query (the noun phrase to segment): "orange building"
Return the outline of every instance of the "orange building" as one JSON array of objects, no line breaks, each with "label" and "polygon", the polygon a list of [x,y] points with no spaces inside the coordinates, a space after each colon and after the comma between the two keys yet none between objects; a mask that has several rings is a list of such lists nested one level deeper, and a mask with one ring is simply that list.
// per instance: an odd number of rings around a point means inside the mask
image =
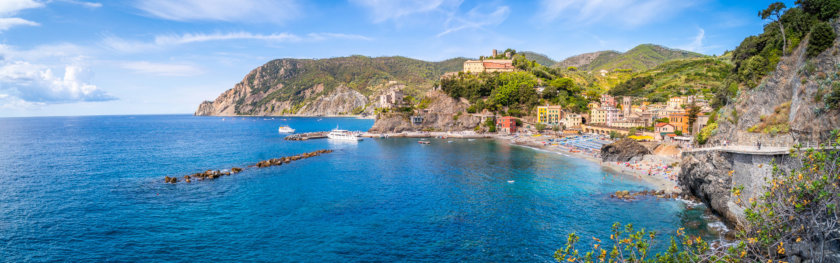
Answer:
[{"label": "orange building", "polygon": [[668,115],[669,123],[674,126],[674,129],[680,131],[686,135],[691,133],[689,125],[689,119],[687,111],[680,111],[678,112],[673,112]]},{"label": "orange building", "polygon": [[511,134],[516,132],[516,122],[514,117],[506,116],[497,119],[496,124],[498,132],[501,132]]}]

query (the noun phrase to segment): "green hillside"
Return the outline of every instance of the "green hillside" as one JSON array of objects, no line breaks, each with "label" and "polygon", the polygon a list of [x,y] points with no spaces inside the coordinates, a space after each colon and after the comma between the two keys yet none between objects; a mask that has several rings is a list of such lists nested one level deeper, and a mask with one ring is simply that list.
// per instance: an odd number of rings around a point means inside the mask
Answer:
[{"label": "green hillside", "polygon": [[609,90],[609,94],[620,96],[631,96],[646,97],[652,102],[665,102],[669,97],[681,95],[700,95],[709,99],[713,96],[731,74],[734,65],[725,58],[704,57],[700,58],[685,59],[668,61],[652,69],[633,75],[631,79],[617,85]]},{"label": "green hillside", "polygon": [[582,71],[591,71],[595,72],[603,69],[611,72],[616,71],[623,71],[640,72],[657,66],[667,61],[678,59],[701,57],[705,55],[684,50],[674,49],[652,44],[641,44],[624,53],[613,51],[601,51],[576,55],[554,64],[553,67],[564,69],[568,67],[573,66]]},{"label": "green hillside", "polygon": [[[339,85],[344,85],[361,93],[368,96],[385,87],[388,82],[395,81],[406,85],[406,91],[411,95],[418,95],[431,88],[434,82],[444,73],[461,70],[466,58],[457,58],[436,62],[429,62],[403,57],[380,57],[374,58],[363,56],[352,56],[324,59],[279,59],[270,61],[247,75],[243,82],[252,87],[251,94],[261,93],[279,85],[283,85],[282,89],[275,90],[260,100],[253,103],[254,106],[259,106],[275,99],[282,101],[290,101],[295,105],[322,94],[327,94]],[[323,83],[324,89],[318,93],[307,95],[306,90]]]},{"label": "green hillside", "polygon": [[609,71],[630,69],[635,72],[643,71],[657,66],[669,60],[703,57],[704,55],[684,50],[674,49],[652,44],[642,44],[626,52],[616,55],[602,55],[593,60],[585,69],[595,71],[603,69]]},{"label": "green hillside", "polygon": [[549,67],[557,63],[558,62],[554,60],[543,54],[527,51],[523,51],[516,54],[521,54],[525,56],[526,59],[535,61],[536,63]]}]

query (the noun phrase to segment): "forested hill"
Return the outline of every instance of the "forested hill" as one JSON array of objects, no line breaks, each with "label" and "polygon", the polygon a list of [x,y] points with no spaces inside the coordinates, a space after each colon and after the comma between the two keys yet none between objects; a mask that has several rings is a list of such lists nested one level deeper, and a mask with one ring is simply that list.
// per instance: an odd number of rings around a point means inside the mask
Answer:
[{"label": "forested hill", "polygon": [[518,52],[518,54],[524,55],[526,59],[535,61],[537,63],[544,66],[549,67],[557,63],[558,62],[550,58],[546,55],[534,52],[528,51],[521,51],[523,52]]},{"label": "forested hill", "polygon": [[652,44],[641,44],[623,53],[615,51],[602,51],[578,55],[566,59],[558,63],[554,64],[554,67],[567,67],[571,66],[576,67],[581,70],[592,71],[597,71],[602,69],[610,71],[619,70],[631,70],[635,72],[643,71],[657,66],[667,61],[673,60],[699,57],[703,57],[704,55],[697,53],[678,49],[674,49]]},{"label": "forested hill", "polygon": [[350,56],[324,59],[281,59],[273,60],[253,70],[231,89],[223,93],[214,101],[207,101],[201,104],[195,115],[340,115],[358,113],[370,109],[366,109],[374,97],[395,83],[405,84],[405,92],[411,95],[419,95],[432,88],[434,82],[444,73],[462,70],[464,58],[455,58],[437,62],[430,62],[403,57],[382,57]]}]

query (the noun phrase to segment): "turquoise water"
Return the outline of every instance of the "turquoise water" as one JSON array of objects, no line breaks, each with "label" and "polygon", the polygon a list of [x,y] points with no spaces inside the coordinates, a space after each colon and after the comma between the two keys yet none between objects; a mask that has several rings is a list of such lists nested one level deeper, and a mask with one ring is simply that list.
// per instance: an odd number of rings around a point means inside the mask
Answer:
[{"label": "turquoise water", "polygon": [[[415,139],[367,139],[358,143],[332,143],[327,140],[284,141],[275,129],[286,123],[301,132],[333,129],[367,130],[373,120],[330,118],[233,118],[174,116],[123,116],[16,118],[0,119],[0,250],[0,261],[172,261],[195,262],[219,261],[344,262],[370,261],[499,262],[549,262],[555,249],[562,247],[569,232],[577,232],[588,245],[590,235],[605,239],[613,222],[619,221],[663,232],[666,236],[688,222],[697,222],[702,215],[675,201],[642,200],[634,202],[614,201],[607,196],[617,190],[647,190],[643,183],[605,171],[596,164],[555,154],[486,140],[432,140],[432,145],[418,145]],[[332,149],[336,152],[277,167],[254,169],[219,180],[164,185],[163,176],[181,176],[209,169],[222,169],[319,149]]]}]

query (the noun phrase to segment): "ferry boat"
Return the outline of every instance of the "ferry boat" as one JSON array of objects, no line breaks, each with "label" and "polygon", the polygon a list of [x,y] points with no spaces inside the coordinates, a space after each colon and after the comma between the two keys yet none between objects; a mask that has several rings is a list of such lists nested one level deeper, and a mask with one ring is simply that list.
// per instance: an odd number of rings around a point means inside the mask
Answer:
[{"label": "ferry boat", "polygon": [[278,128],[278,132],[281,133],[294,133],[295,131],[296,130],[288,126],[281,126]]},{"label": "ferry boat", "polygon": [[341,130],[337,128],[328,133],[327,137],[332,140],[351,141],[360,141],[363,139],[351,132],[346,130]]}]

